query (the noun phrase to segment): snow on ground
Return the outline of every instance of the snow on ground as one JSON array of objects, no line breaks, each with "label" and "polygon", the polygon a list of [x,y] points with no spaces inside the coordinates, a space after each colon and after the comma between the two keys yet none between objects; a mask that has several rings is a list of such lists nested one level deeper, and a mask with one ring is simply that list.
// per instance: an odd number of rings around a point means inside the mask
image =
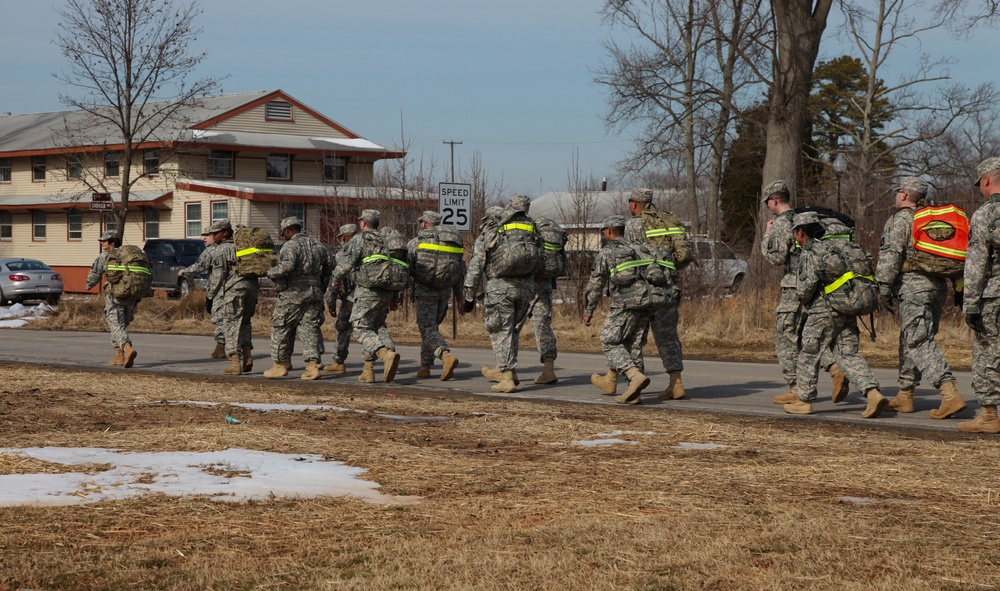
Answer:
[{"label": "snow on ground", "polygon": [[0,307],[0,328],[16,328],[24,326],[29,321],[35,318],[46,316],[56,310],[55,308],[43,303],[33,306],[26,306],[20,303],[9,306],[4,306]]}]

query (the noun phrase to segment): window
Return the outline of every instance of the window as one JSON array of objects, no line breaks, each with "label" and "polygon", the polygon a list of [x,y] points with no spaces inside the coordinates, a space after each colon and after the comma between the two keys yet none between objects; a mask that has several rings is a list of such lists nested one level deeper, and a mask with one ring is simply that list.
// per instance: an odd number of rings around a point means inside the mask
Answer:
[{"label": "window", "polygon": [[8,212],[0,212],[0,240],[7,241],[12,240],[12,234],[13,224],[12,215]]},{"label": "window", "polygon": [[297,217],[305,223],[305,203],[282,203],[279,207],[280,218],[283,219],[287,217]]},{"label": "window", "polygon": [[109,232],[117,232],[117,220],[114,213],[103,213],[103,220],[104,231]]},{"label": "window", "polygon": [[211,223],[214,223],[223,219],[228,219],[228,202],[213,202],[211,205]]},{"label": "window", "polygon": [[159,174],[159,157],[158,150],[146,150],[143,155],[144,175],[151,176]]},{"label": "window", "polygon": [[159,231],[160,215],[159,211],[153,207],[144,207],[145,235],[147,239],[160,237]]},{"label": "window", "polygon": [[44,182],[46,178],[46,156],[32,156],[31,163],[32,161],[32,180],[36,182]]},{"label": "window", "polygon": [[208,177],[233,178],[235,167],[235,152],[226,150],[212,150],[209,155],[208,164]]},{"label": "window", "polygon": [[69,156],[67,159],[67,180],[81,180],[83,177],[83,168],[81,160],[78,156]]},{"label": "window", "polygon": [[68,233],[67,237],[69,241],[82,241],[82,236],[83,216],[81,212],[75,211],[70,211],[67,215],[67,221]]},{"label": "window", "polygon": [[110,152],[105,154],[105,177],[118,177],[120,174],[120,154],[116,152]]},{"label": "window", "polygon": [[12,159],[8,158],[0,158],[0,182],[8,183],[11,182],[12,164]]},{"label": "window", "polygon": [[291,154],[270,154],[267,156],[266,171],[266,178],[270,180],[291,180]]},{"label": "window", "polygon": [[46,240],[46,213],[43,211],[33,211],[32,213],[33,231],[32,236],[33,240],[40,241]]},{"label": "window", "polygon": [[191,238],[200,238],[202,229],[201,216],[201,203],[187,203],[185,206],[185,227],[186,237]]},{"label": "window", "polygon": [[265,120],[270,121],[293,121],[293,106],[289,103],[281,101],[272,101],[265,104]]},{"label": "window", "polygon": [[323,175],[324,181],[328,182],[343,183],[347,181],[347,159],[343,157],[325,156],[323,164]]}]

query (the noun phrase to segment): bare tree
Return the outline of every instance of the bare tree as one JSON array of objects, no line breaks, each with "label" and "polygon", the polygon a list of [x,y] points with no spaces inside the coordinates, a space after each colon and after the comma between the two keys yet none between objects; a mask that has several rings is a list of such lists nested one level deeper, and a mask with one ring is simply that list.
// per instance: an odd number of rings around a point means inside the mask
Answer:
[{"label": "bare tree", "polygon": [[99,147],[106,153],[118,152],[118,177],[100,174],[89,180],[93,188],[109,192],[116,187],[121,194],[115,213],[119,236],[124,232],[130,191],[142,176],[133,165],[141,163],[140,145],[169,145],[179,138],[187,123],[183,117],[184,108],[197,105],[198,100],[218,91],[220,79],[208,77],[189,83],[187,78],[205,58],[205,53],[192,53],[191,48],[201,31],[194,23],[201,11],[197,3],[179,4],[173,0],[68,0],[59,13],[61,20],[55,41],[70,64],[56,78],[74,89],[74,93],[59,96],[63,104],[87,114],[89,120],[78,126],[67,126],[66,133],[72,145],[87,148]]}]

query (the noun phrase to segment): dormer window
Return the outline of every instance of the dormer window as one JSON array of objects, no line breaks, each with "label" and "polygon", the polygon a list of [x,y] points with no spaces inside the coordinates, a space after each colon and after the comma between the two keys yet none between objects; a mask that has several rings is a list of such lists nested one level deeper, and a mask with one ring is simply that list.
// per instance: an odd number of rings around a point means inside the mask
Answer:
[{"label": "dormer window", "polygon": [[272,101],[265,104],[265,119],[268,121],[293,121],[293,107],[290,103],[282,101]]}]

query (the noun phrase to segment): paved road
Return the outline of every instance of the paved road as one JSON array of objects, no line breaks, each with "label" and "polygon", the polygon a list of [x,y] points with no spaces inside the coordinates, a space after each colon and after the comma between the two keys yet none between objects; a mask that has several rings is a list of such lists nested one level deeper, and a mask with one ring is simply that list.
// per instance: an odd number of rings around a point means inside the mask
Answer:
[{"label": "paved road", "polygon": [[[770,397],[786,390],[777,364],[686,360],[683,376],[688,398],[678,401],[662,402],[655,397],[668,383],[657,358],[647,358],[652,383],[643,396],[643,407],[747,415],[788,417],[779,406],[770,403]],[[0,329],[0,363],[54,364],[125,371],[105,364],[112,353],[108,333],[35,331],[23,329]],[[968,408],[952,419],[937,421],[929,418],[927,412],[939,404],[939,394],[928,385],[917,390],[915,414],[885,413],[877,419],[860,419],[865,402],[859,392],[853,391],[844,402],[833,406],[829,398],[830,380],[824,373],[820,381],[820,401],[814,405],[814,414],[800,419],[875,426],[879,425],[954,431],[957,421],[974,417],[977,407],[970,389],[971,375],[967,372],[956,372],[959,389],[970,403]],[[336,383],[367,388],[414,388],[495,396],[489,389],[490,383],[480,375],[480,367],[494,364],[493,352],[487,349],[453,348],[453,352],[461,361],[453,381],[416,380],[419,352],[416,346],[398,346],[402,359],[396,381],[391,384],[360,385],[355,381],[362,368],[357,345],[353,344],[347,375],[335,376],[328,374],[312,384]],[[520,392],[505,397],[541,398],[581,403],[614,404],[613,399],[603,395],[589,383],[589,374],[607,370],[601,353],[561,353],[556,364],[559,383],[548,386],[534,385],[531,380],[542,371],[535,351],[532,347],[522,352],[518,374],[522,381]],[[208,359],[208,354],[214,346],[210,338],[202,336],[132,334],[139,355],[132,371],[145,372],[165,371],[220,376],[228,361]],[[249,375],[231,377],[235,380],[263,380],[261,372],[270,367],[268,339],[257,337],[255,341],[255,372]],[[896,392],[895,370],[875,369],[875,374],[883,386],[883,392],[890,397]],[[292,359],[295,368],[287,379],[297,379],[304,364],[296,354]],[[619,392],[625,388],[620,381]]]}]

